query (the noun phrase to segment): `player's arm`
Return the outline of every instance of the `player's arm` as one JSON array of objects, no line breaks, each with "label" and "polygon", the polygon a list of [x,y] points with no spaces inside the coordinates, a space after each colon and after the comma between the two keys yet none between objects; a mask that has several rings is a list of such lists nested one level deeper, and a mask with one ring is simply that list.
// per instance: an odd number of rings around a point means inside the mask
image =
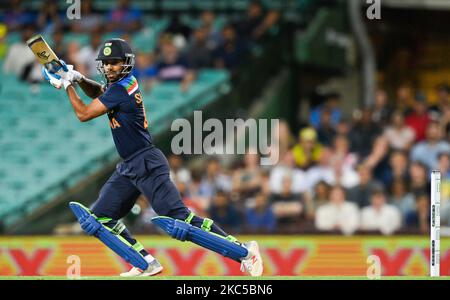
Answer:
[{"label": "player's arm", "polygon": [[83,102],[72,85],[69,85],[66,89],[67,94],[70,100],[72,106],[76,115],[81,122],[85,122],[95,118],[106,113],[108,109],[97,97],[92,102],[87,105]]},{"label": "player's arm", "polygon": [[97,98],[98,97],[104,92],[103,86],[99,83],[83,76],[79,81],[78,79],[78,84],[85,94],[89,97],[93,99]]}]

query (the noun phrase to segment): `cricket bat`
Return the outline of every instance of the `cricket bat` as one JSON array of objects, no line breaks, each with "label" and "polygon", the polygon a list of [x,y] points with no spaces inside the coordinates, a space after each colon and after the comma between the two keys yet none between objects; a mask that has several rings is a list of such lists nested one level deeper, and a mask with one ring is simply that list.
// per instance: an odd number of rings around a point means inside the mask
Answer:
[{"label": "cricket bat", "polygon": [[44,65],[50,72],[57,70],[61,65],[58,57],[47,43],[44,38],[40,35],[36,35],[27,40],[27,44],[38,60],[40,64]]}]

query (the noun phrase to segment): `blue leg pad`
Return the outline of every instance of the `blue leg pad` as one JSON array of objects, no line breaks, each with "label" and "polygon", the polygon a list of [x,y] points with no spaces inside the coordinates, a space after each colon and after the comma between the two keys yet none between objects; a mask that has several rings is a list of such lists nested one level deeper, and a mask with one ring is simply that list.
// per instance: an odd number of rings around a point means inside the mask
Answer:
[{"label": "blue leg pad", "polygon": [[82,227],[88,234],[93,235],[102,241],[103,243],[126,261],[136,267],[142,270],[146,270],[148,267],[148,263],[139,252],[135,250],[131,244],[119,235],[111,233],[109,229],[98,221],[96,217],[90,211],[90,210],[81,204],[76,202],[70,202],[69,205]]},{"label": "blue leg pad", "polygon": [[172,237],[182,241],[188,240],[198,245],[230,258],[238,262],[240,262],[242,258],[247,256],[248,250],[239,244],[229,240],[221,236],[191,225],[183,221],[174,219],[173,218],[161,216],[152,218],[152,222],[161,228]]}]

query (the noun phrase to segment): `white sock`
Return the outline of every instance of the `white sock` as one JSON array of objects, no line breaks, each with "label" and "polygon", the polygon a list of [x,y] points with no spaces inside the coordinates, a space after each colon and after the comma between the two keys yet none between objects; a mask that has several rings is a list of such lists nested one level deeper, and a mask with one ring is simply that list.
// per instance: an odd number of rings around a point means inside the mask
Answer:
[{"label": "white sock", "polygon": [[155,261],[155,258],[150,254],[147,255],[143,258],[149,263],[153,262],[154,259]]}]

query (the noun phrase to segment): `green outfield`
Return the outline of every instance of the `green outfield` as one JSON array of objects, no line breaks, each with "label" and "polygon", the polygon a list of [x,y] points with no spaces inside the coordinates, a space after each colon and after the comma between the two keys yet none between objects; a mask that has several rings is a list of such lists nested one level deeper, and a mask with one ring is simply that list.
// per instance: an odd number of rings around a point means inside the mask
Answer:
[{"label": "green outfield", "polygon": [[[117,276],[82,276],[79,280],[235,280],[233,281],[240,280],[371,280],[364,276],[264,276],[260,277],[238,276],[165,276],[143,277],[124,278]],[[63,276],[0,276],[0,280],[73,280]],[[450,276],[433,277],[425,276],[385,276],[380,278],[380,280],[450,280]]]}]

